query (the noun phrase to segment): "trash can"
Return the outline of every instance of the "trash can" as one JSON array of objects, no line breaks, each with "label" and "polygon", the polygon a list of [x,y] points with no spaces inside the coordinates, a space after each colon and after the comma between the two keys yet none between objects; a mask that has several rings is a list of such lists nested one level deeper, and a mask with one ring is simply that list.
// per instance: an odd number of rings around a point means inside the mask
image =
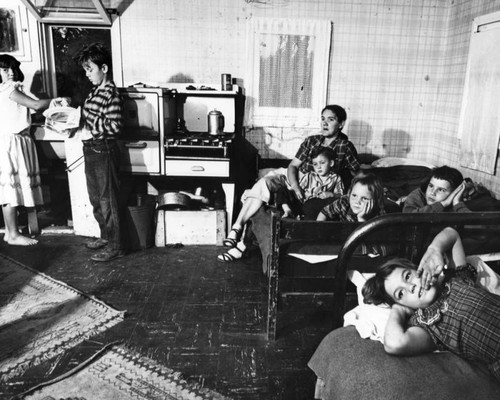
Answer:
[{"label": "trash can", "polygon": [[129,235],[129,244],[130,250],[139,250],[148,248],[154,246],[154,232],[155,226],[154,221],[156,205],[156,196],[144,194],[139,194],[136,196],[137,200],[136,205],[128,206],[126,216],[127,224]]}]

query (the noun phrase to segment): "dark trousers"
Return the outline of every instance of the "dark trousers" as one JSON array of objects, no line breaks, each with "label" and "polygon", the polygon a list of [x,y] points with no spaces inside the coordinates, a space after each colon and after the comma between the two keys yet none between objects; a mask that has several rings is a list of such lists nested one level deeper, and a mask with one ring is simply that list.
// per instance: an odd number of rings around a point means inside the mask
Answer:
[{"label": "dark trousers", "polygon": [[98,223],[101,233],[101,238],[108,240],[108,248],[112,250],[125,250],[123,230],[119,202],[119,175],[120,155],[118,146],[116,141],[98,140],[92,140],[84,143],[83,149],[86,179],[89,197],[93,210],[94,217]]}]

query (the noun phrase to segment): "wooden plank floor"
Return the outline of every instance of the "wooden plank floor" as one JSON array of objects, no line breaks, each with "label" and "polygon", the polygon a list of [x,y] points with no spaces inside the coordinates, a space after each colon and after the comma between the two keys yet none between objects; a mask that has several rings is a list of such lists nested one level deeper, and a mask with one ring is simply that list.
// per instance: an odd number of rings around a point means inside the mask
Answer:
[{"label": "wooden plank floor", "polygon": [[26,248],[8,246],[0,239],[0,252],[10,257],[96,297],[120,310],[127,310],[125,321],[57,357],[27,371],[0,387],[0,398],[8,398],[42,382],[58,376],[93,354],[107,343],[119,341],[129,348],[183,374],[189,380],[203,385],[235,399],[313,399],[315,376],[307,367],[307,363],[318,344],[329,330],[329,313],[331,305],[313,300],[295,307],[281,316],[280,337],[276,342],[268,342],[265,337],[265,326],[267,299],[267,279],[262,274],[259,254],[255,251],[248,259],[227,265],[216,261],[216,257],[224,248],[213,246],[187,246],[179,248],[166,247],[143,250],[105,264],[94,263],[88,259],[92,253],[83,246],[85,238],[67,234],[63,235],[42,235],[37,246]]}]

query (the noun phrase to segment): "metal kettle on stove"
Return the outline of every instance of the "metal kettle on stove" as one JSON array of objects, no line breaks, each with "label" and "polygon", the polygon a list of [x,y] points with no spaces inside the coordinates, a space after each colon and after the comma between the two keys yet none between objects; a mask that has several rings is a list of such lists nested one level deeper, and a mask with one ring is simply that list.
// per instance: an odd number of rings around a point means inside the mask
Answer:
[{"label": "metal kettle on stove", "polygon": [[224,133],[224,118],[223,114],[219,111],[215,109],[208,113],[208,133],[211,135],[223,135]]}]

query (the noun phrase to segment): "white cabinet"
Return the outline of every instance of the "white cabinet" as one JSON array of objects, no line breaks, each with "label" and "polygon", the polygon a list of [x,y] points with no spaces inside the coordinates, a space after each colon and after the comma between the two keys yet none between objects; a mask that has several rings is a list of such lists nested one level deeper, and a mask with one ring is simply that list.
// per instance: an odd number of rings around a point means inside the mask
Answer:
[{"label": "white cabinet", "polygon": [[93,209],[90,203],[86,182],[83,154],[83,148],[81,140],[76,139],[67,139],[65,142],[66,162],[72,213],[73,229],[75,234],[90,237],[100,237],[100,229],[93,215]]},{"label": "white cabinet", "polygon": [[220,160],[212,160],[197,158],[199,159],[166,159],[166,176],[181,176],[204,177],[224,177],[228,178],[230,175],[230,159]]}]

